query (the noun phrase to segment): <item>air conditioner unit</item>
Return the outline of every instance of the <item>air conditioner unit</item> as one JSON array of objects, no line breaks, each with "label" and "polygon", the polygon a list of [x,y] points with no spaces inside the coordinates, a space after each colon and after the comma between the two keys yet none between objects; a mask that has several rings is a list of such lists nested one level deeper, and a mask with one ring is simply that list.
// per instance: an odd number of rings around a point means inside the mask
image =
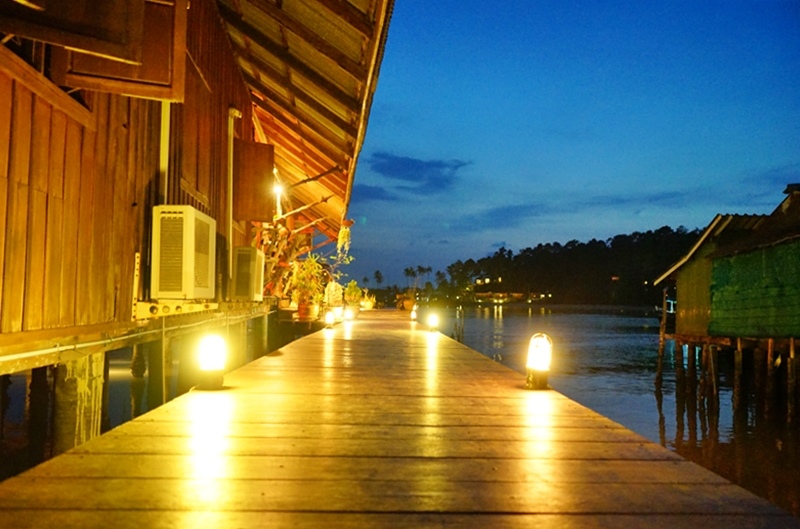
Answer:
[{"label": "air conditioner unit", "polygon": [[263,288],[265,261],[263,252],[253,247],[238,247],[234,249],[234,269],[232,295],[232,300],[263,301]]},{"label": "air conditioner unit", "polygon": [[216,223],[214,219],[187,205],[155,206],[153,212],[152,262],[151,273],[151,291],[153,299],[209,300],[215,297],[215,261]]}]

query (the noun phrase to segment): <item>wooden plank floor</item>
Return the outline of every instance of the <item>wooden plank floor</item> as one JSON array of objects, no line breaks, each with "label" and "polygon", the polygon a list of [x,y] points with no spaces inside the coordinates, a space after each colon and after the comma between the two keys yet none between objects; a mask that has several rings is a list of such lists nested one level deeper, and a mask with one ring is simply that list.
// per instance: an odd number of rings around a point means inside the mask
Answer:
[{"label": "wooden plank floor", "polygon": [[402,527],[557,528],[800,527],[799,521],[761,499],[553,391],[525,391],[524,377],[444,336],[407,321],[403,312],[366,312],[351,326],[340,325],[305,337],[226,376],[226,389],[212,392],[194,391],[71,451],[0,484],[0,528],[251,528],[325,527],[329,528]]}]

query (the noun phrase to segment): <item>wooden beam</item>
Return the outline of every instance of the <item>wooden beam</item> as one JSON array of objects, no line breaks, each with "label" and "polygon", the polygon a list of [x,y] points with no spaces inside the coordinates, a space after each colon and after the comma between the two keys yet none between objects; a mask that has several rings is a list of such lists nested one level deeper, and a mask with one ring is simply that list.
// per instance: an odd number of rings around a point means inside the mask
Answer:
[{"label": "wooden beam", "polygon": [[310,143],[320,152],[335,162],[342,156],[342,151],[347,150],[340,146],[336,146],[339,153],[338,155],[329,149],[323,146],[317,141],[298,129],[299,125],[304,125],[310,130],[318,134],[327,141],[333,143],[327,134],[318,130],[320,127],[302,120],[287,109],[290,114],[298,120],[298,123],[293,123],[270,107],[268,103],[257,98],[253,100],[257,106],[271,116],[287,125],[302,138],[304,142]]},{"label": "wooden beam", "polygon": [[347,0],[318,0],[318,3],[322,5],[364,36],[370,39],[374,37],[375,30],[374,25],[367,15],[360,11]]},{"label": "wooden beam", "polygon": [[0,45],[0,72],[4,72],[16,81],[24,85],[34,93],[48,102],[84,127],[94,131],[95,121],[92,112],[83,106],[60,89],[54,83],[38,72],[10,50],[4,46]]},{"label": "wooden beam", "polygon": [[355,77],[362,78],[367,72],[363,64],[353,60],[332,44],[294,18],[281,8],[270,2],[263,0],[248,0],[253,6],[276,21],[284,28],[304,40],[311,47],[333,61],[346,71]]},{"label": "wooden beam", "polygon": [[[300,110],[296,105],[294,106],[285,101],[278,94],[258,80],[245,72],[242,72],[243,78],[253,91],[260,92],[268,99],[288,112],[296,116],[310,127],[319,127],[315,123],[317,121]],[[356,126],[341,118],[319,102],[305,94],[289,88],[290,93],[298,100],[306,104],[328,121],[333,126],[337,127],[346,135],[353,140],[357,137],[358,132]]]},{"label": "wooden beam", "polygon": [[[299,69],[287,64],[287,66],[301,76],[307,79],[314,87],[333,99],[350,112],[359,113],[362,105],[357,99],[344,91],[339,87],[311,69],[306,67]],[[283,74],[256,56],[234,42],[233,46],[235,55],[239,58],[248,62],[263,75],[288,88],[290,87],[295,90],[301,90],[291,80],[289,76]]]},{"label": "wooden beam", "polygon": [[253,308],[229,308],[221,310],[157,318],[143,322],[118,322],[32,331],[0,334],[0,375],[13,373],[72,360],[101,351],[106,351],[153,341],[163,336],[170,338],[264,316],[267,306],[257,305]]},{"label": "wooden beam", "polygon": [[[279,44],[274,42],[256,28],[243,20],[239,14],[224,4],[218,3],[220,14],[225,22],[292,68],[310,68],[305,63],[296,57],[289,51]],[[356,80],[362,81],[366,73],[365,68],[350,61],[344,64],[337,62],[338,65],[347,73]],[[335,62],[335,58],[330,58]]]}]

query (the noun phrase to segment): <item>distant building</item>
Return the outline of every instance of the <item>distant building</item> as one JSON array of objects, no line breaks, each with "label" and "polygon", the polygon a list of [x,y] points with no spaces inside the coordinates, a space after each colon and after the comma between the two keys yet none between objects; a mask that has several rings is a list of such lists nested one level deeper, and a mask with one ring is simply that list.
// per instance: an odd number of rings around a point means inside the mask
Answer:
[{"label": "distant building", "polygon": [[677,312],[675,334],[689,341],[705,341],[708,337],[775,338],[786,338],[800,335],[800,185],[792,184],[785,191],[787,197],[771,215],[716,215],[691,250],[653,283],[657,285],[668,280],[674,281],[676,285]]}]

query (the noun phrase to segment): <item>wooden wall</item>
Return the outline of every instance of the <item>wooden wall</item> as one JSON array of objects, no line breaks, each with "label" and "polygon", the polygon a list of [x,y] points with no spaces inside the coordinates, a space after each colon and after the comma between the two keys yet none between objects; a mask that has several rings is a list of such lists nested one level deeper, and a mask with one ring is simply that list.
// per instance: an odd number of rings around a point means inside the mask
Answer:
[{"label": "wooden wall", "polygon": [[[114,321],[130,320],[135,252],[141,250],[143,220],[152,178],[157,172],[157,150],[151,147],[158,144],[159,105],[155,102],[93,93],[90,123],[81,123],[66,115],[63,108],[72,102],[67,96],[48,98],[44,90],[0,72],[0,231],[2,237],[0,329],[4,333]],[[42,76],[35,78],[37,83],[49,83]]]},{"label": "wooden wall", "polygon": [[708,243],[699,249],[695,256],[678,271],[677,276],[675,333],[694,336],[708,336],[708,328],[711,310],[711,296],[710,292],[711,274],[711,262],[708,256],[716,247],[713,243]]},{"label": "wooden wall", "polygon": [[[86,109],[0,44],[0,332],[7,333],[131,321],[135,254],[141,251],[146,265],[152,207],[159,202],[160,101],[85,91]],[[217,219],[218,238],[227,234],[227,137],[228,107],[233,106],[244,115],[234,123],[237,138],[252,139],[252,125],[248,93],[235,66],[233,55],[213,0],[194,0],[189,11],[187,85],[191,85],[184,104],[172,104],[169,204],[191,204]],[[246,244],[243,226],[238,228],[234,245]]]},{"label": "wooden wall", "polygon": [[[218,233],[227,234],[227,199],[228,111],[231,106],[242,113],[242,117],[234,120],[234,133],[236,138],[253,140],[253,129],[250,98],[239,71],[226,33],[223,29],[214,1],[193,1],[189,12],[187,42],[186,95],[184,104],[173,105],[172,124],[173,164],[170,171],[170,187],[168,199],[170,203],[189,204],[217,219]],[[247,244],[241,234],[243,226],[239,224],[234,245]]]}]

